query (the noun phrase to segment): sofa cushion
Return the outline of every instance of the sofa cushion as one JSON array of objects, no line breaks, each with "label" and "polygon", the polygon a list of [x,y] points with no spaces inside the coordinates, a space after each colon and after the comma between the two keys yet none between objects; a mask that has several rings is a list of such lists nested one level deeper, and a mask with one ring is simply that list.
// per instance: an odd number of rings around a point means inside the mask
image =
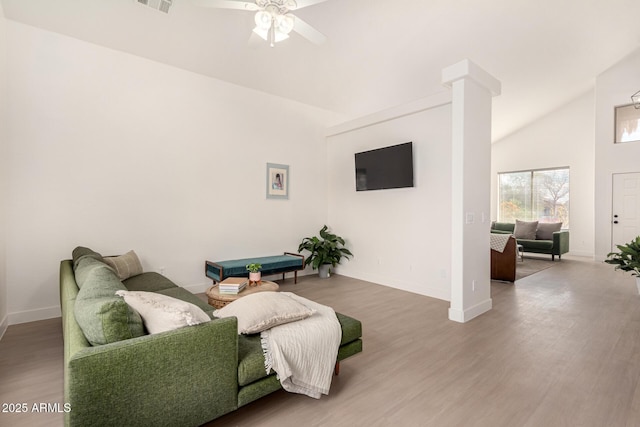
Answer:
[{"label": "sofa cushion", "polygon": [[341,340],[340,345],[346,344],[359,338],[362,336],[362,326],[360,321],[345,315],[336,312],[336,316],[341,326],[342,332],[342,336]]},{"label": "sofa cushion", "polygon": [[145,272],[122,281],[127,290],[132,291],[143,291],[154,292],[177,287],[173,282],[161,274],[154,272]]},{"label": "sofa cushion", "polygon": [[253,334],[251,335],[240,335],[238,339],[238,385],[244,386],[262,378],[267,376],[265,368],[265,362],[264,355],[261,343],[261,338],[260,334]]},{"label": "sofa cushion", "polygon": [[[265,363],[260,334],[254,334],[250,335],[240,335],[238,341],[238,382],[240,386],[244,386],[267,376],[265,369]],[[337,318],[341,326],[342,331],[341,346],[345,344],[357,341],[362,335],[362,329],[361,322],[355,319],[336,312]]]},{"label": "sofa cushion", "polygon": [[75,317],[87,340],[93,345],[100,345],[132,338],[144,335],[144,328],[140,315],[126,304],[123,299],[114,294],[119,290],[126,290],[116,275],[114,271],[105,265],[104,268],[95,268],[89,272],[77,295],[74,310]]},{"label": "sofa cushion", "polygon": [[120,280],[125,280],[131,277],[137,276],[143,272],[142,266],[135,252],[132,250],[124,254],[119,256],[103,258],[103,261],[115,270]]},{"label": "sofa cushion", "polygon": [[315,311],[296,301],[292,298],[284,294],[277,292],[258,292],[238,299],[230,303],[221,309],[216,310],[212,313],[217,317],[230,317],[235,316],[238,320],[238,332],[244,334],[252,334],[257,333],[275,326],[303,319],[312,315]]},{"label": "sofa cushion", "polygon": [[182,300],[158,293],[151,292],[118,290],[115,294],[124,298],[125,302],[136,310],[140,315],[148,332],[154,334],[169,331],[188,326],[192,326],[212,320],[203,310],[195,305]]},{"label": "sofa cushion", "polygon": [[538,240],[518,239],[517,242],[522,245],[525,251],[529,250],[530,251],[545,251],[545,253],[553,248],[553,240]]},{"label": "sofa cushion", "polygon": [[492,231],[496,231],[503,232],[513,233],[514,231],[515,224],[511,223],[510,223],[493,222],[491,227]]},{"label": "sofa cushion", "polygon": [[553,233],[560,231],[562,226],[562,221],[557,223],[539,223],[537,228],[536,235],[536,239],[541,240],[553,240]]},{"label": "sofa cushion", "polygon": [[514,235],[516,239],[532,239],[530,240],[536,239],[536,232],[538,224],[538,221],[534,221],[528,222],[524,221],[516,220],[514,231]]}]

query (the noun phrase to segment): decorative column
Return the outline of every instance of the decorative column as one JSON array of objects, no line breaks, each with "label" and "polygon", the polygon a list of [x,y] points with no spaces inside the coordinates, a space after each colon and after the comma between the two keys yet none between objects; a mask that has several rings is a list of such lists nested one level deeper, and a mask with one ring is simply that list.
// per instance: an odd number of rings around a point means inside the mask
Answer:
[{"label": "decorative column", "polygon": [[491,152],[491,119],[492,97],[500,94],[501,83],[470,60],[464,60],[442,70],[442,83],[452,89],[452,236],[451,299],[448,319],[463,323],[476,317],[492,308],[492,301],[490,295],[490,218]]}]

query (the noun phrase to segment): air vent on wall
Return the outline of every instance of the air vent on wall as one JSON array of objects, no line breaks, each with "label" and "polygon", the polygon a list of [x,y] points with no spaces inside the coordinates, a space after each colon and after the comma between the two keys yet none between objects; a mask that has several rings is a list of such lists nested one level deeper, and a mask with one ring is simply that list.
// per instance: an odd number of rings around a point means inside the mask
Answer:
[{"label": "air vent on wall", "polygon": [[166,13],[168,13],[173,1],[174,0],[135,0],[137,3],[148,6],[156,10]]}]

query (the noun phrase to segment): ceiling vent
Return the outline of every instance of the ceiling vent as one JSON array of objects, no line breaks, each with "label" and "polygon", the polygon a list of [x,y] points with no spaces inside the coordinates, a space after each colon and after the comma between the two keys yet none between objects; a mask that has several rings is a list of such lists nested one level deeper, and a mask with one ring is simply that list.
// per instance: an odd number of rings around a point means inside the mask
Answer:
[{"label": "ceiling vent", "polygon": [[168,13],[169,9],[172,5],[173,0],[134,0],[140,4],[145,5],[161,12]]}]

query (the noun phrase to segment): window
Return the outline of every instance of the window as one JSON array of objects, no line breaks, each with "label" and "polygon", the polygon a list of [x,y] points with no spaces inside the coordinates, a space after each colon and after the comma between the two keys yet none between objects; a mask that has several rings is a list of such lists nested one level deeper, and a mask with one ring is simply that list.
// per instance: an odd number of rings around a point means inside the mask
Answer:
[{"label": "window", "polygon": [[569,184],[570,180],[569,168],[561,168],[557,169],[533,170],[519,172],[499,173],[499,198],[498,221],[514,223],[516,219],[524,221],[555,222],[563,222],[563,228],[569,228]]},{"label": "window", "polygon": [[640,109],[635,108],[634,104],[615,107],[615,143],[631,142],[640,140]]}]

